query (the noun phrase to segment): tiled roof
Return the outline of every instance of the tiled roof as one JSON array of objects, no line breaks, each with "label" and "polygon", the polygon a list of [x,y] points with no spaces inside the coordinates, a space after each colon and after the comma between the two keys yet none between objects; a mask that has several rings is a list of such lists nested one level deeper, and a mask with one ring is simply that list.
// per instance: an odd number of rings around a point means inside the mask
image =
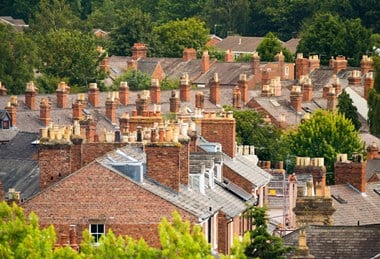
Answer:
[{"label": "tiled roof", "polygon": [[372,183],[367,183],[366,192],[363,194],[359,192],[350,185],[336,185],[330,186],[331,195],[338,196],[347,202],[345,203],[340,203],[333,198],[333,206],[337,209],[333,215],[333,225],[357,225],[358,223],[363,224],[373,224],[380,223],[380,195],[373,190],[380,188],[380,182],[370,182]]},{"label": "tiled roof", "polygon": [[215,43],[216,48],[223,50],[232,50],[233,52],[250,53],[254,52],[263,39],[263,37],[253,37],[233,36],[228,36],[228,37],[224,39],[216,44]]},{"label": "tiled roof", "polygon": [[366,167],[366,178],[367,182],[375,173],[380,173],[380,159],[378,158],[376,158],[372,160],[367,160]]},{"label": "tiled roof", "polygon": [[[348,258],[352,259],[375,258],[375,256],[380,254],[380,224],[373,225],[349,226],[320,226],[312,225],[305,227],[307,245],[309,248],[311,256],[312,255],[316,258],[325,258],[344,259]],[[283,237],[284,244],[290,246],[298,246],[299,229]],[[287,256],[291,259],[292,254]]]},{"label": "tiled roof", "polygon": [[16,128],[11,128],[9,129],[0,129],[0,142],[7,142],[11,140],[17,135],[18,131],[18,129]]},{"label": "tiled roof", "polygon": [[367,101],[350,87],[346,87],[345,90],[352,100],[353,101],[353,105],[357,107],[357,110],[360,116],[367,120],[368,118],[368,108]]},{"label": "tiled roof", "polygon": [[300,40],[299,38],[293,38],[283,43],[283,46],[290,50],[292,54],[296,53],[296,50]]}]

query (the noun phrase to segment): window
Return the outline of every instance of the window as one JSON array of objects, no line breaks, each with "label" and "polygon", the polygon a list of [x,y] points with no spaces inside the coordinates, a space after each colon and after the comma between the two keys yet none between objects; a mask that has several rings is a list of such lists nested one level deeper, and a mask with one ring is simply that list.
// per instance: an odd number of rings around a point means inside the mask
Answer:
[{"label": "window", "polygon": [[98,243],[101,236],[101,235],[105,234],[105,225],[103,224],[90,224],[90,234],[94,237],[94,241],[97,243]]}]

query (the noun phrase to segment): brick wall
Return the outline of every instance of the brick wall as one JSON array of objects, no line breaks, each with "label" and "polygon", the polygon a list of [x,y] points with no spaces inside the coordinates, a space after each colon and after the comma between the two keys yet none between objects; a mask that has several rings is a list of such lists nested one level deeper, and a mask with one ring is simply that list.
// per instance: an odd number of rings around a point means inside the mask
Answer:
[{"label": "brick wall", "polygon": [[184,140],[180,141],[181,145],[180,150],[180,182],[185,185],[188,186],[189,184],[189,166],[190,148],[190,144],[188,140]]},{"label": "brick wall", "polygon": [[82,234],[83,230],[88,229],[90,222],[104,222],[106,231],[111,228],[116,235],[128,235],[134,238],[143,238],[151,245],[158,246],[159,243],[157,226],[163,217],[167,217],[169,221],[174,210],[178,211],[183,219],[188,220],[192,223],[196,223],[197,218],[185,211],[169,203],[122,176],[107,169],[96,162],[94,162],[86,167],[60,182],[55,186],[43,192],[22,204],[26,215],[32,211],[36,213],[39,218],[41,227],[53,224],[57,233],[64,233],[68,234],[69,225],[77,225],[78,243],[82,241]]},{"label": "brick wall", "polygon": [[252,190],[253,186],[251,182],[245,178],[236,173],[236,172],[227,166],[225,165],[224,164],[222,170],[223,176],[223,177],[227,179],[240,187],[249,193],[252,193]]},{"label": "brick wall", "polygon": [[27,90],[25,93],[25,103],[27,107],[31,110],[35,110],[35,102],[36,94],[37,94],[35,90]]},{"label": "brick wall", "polygon": [[334,168],[334,174],[335,184],[350,184],[360,191],[361,192],[365,192],[366,190],[366,163],[362,162],[355,162],[350,161],[346,162],[339,162],[335,163]]},{"label": "brick wall", "polygon": [[324,225],[332,225],[333,221],[332,216],[335,211],[332,204],[332,198],[318,197],[312,196],[310,197],[298,197],[296,201],[296,207],[294,208],[294,212],[296,216],[296,223],[298,227],[304,226],[305,224]]}]

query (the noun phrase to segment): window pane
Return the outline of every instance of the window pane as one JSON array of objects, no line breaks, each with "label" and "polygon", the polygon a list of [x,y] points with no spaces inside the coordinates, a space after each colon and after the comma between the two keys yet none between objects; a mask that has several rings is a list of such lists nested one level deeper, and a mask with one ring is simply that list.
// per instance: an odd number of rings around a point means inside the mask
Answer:
[{"label": "window pane", "polygon": [[102,224],[98,224],[98,233],[104,233],[104,225]]},{"label": "window pane", "polygon": [[91,224],[90,227],[90,232],[93,233],[97,233],[97,225],[95,224]]}]

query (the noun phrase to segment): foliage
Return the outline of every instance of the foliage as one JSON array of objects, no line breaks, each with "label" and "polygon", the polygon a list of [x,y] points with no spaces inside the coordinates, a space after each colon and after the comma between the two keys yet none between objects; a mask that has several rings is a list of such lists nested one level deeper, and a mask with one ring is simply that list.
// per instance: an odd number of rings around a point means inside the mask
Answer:
[{"label": "foliage", "polygon": [[7,88],[10,94],[19,94],[24,92],[26,83],[27,82],[33,79],[34,74],[33,69],[37,63],[37,46],[27,35],[15,31],[9,26],[0,24],[0,61],[1,59],[0,68],[0,80]]},{"label": "foliage", "polygon": [[275,57],[278,53],[282,52],[285,57],[285,61],[288,62],[292,62],[293,58],[291,53],[289,50],[282,46],[281,42],[279,40],[273,33],[269,32],[264,38],[258,46],[256,50],[259,54],[262,61],[274,61]]},{"label": "foliage", "polygon": [[251,207],[248,213],[248,217],[253,217],[254,219],[253,225],[255,226],[254,230],[250,230],[250,244],[247,245],[245,249],[245,255],[250,258],[272,259],[273,258],[286,258],[284,255],[292,249],[291,247],[284,246],[281,238],[272,235],[268,232],[267,227],[266,209],[258,207]]},{"label": "foliage", "polygon": [[183,222],[178,212],[174,211],[172,218],[172,224],[164,217],[161,222],[159,227],[159,231],[161,247],[162,251],[161,258],[213,258],[211,254],[211,247],[209,243],[205,240],[204,235],[200,226],[196,225],[190,227],[190,223],[187,221]]},{"label": "foliage", "polygon": [[205,26],[205,23],[198,19],[194,18],[188,18],[188,19],[172,21],[169,22],[154,28],[154,33],[158,40],[156,49],[157,55],[165,57],[182,57],[182,53],[185,48],[190,48],[199,49],[204,46],[208,39],[208,31]]},{"label": "foliage", "polygon": [[81,86],[86,85],[91,82],[97,82],[105,77],[105,72],[100,69],[99,65],[105,54],[101,54],[97,51],[97,47],[95,43],[95,37],[92,35],[82,33],[78,31],[57,30],[59,31],[50,31],[45,36],[41,35],[39,41],[41,52],[43,51],[43,55],[41,54],[43,64],[45,65],[40,68],[41,73],[61,79],[65,79],[69,78],[68,84],[71,86],[77,85]]},{"label": "foliage", "polygon": [[333,171],[333,166],[336,159],[336,154],[343,153],[350,155],[355,152],[362,153],[363,144],[360,139],[359,135],[351,121],[343,116],[342,114],[323,110],[316,110],[312,115],[310,119],[306,120],[295,129],[288,131],[286,137],[286,146],[290,149],[290,153],[297,156],[320,157],[324,157],[326,167],[328,171]]},{"label": "foliage", "polygon": [[339,94],[338,101],[338,111],[343,114],[346,118],[350,119],[354,126],[356,130],[359,130],[361,126],[361,123],[359,119],[357,111],[357,107],[353,105],[353,101],[352,100],[345,90],[344,89],[340,95]]},{"label": "foliage", "polygon": [[328,13],[317,13],[310,22],[305,23],[301,34],[301,39],[296,52],[301,52],[307,55],[312,54],[321,54],[321,64],[327,64],[330,57],[333,56],[343,55],[349,58],[350,65],[358,66],[362,55],[371,49],[370,31],[361,25],[360,19],[341,20],[339,16]]},{"label": "foliage", "polygon": [[166,78],[164,78],[160,83],[160,89],[163,90],[172,90],[177,89],[179,88],[179,84],[180,84],[179,80],[174,80]]},{"label": "foliage", "polygon": [[179,20],[197,16],[201,14],[204,4],[208,1],[204,0],[197,0],[193,1],[181,0],[158,0],[155,10],[157,14],[157,24],[161,24],[179,19]]},{"label": "foliage", "polygon": [[225,60],[225,56],[226,52],[225,51],[221,51],[217,49],[214,45],[210,45],[212,46],[207,46],[205,47],[201,50],[197,51],[197,57],[200,58],[202,57],[204,51],[208,51],[209,56],[212,61],[212,59],[216,59],[219,61],[223,61]]},{"label": "foliage", "polygon": [[236,62],[251,62],[252,58],[252,54],[243,54],[245,55],[240,55],[240,56],[236,58]]},{"label": "foliage", "polygon": [[369,129],[371,133],[379,137],[380,137],[380,71],[380,57],[376,56],[378,57],[374,57],[375,78],[374,89],[373,89],[369,92],[368,101],[368,119]]},{"label": "foliage", "polygon": [[148,90],[150,87],[151,81],[151,77],[147,74],[138,70],[130,69],[123,75],[117,78],[114,82],[112,87],[115,89],[119,88],[120,82],[127,82],[130,90]]}]

